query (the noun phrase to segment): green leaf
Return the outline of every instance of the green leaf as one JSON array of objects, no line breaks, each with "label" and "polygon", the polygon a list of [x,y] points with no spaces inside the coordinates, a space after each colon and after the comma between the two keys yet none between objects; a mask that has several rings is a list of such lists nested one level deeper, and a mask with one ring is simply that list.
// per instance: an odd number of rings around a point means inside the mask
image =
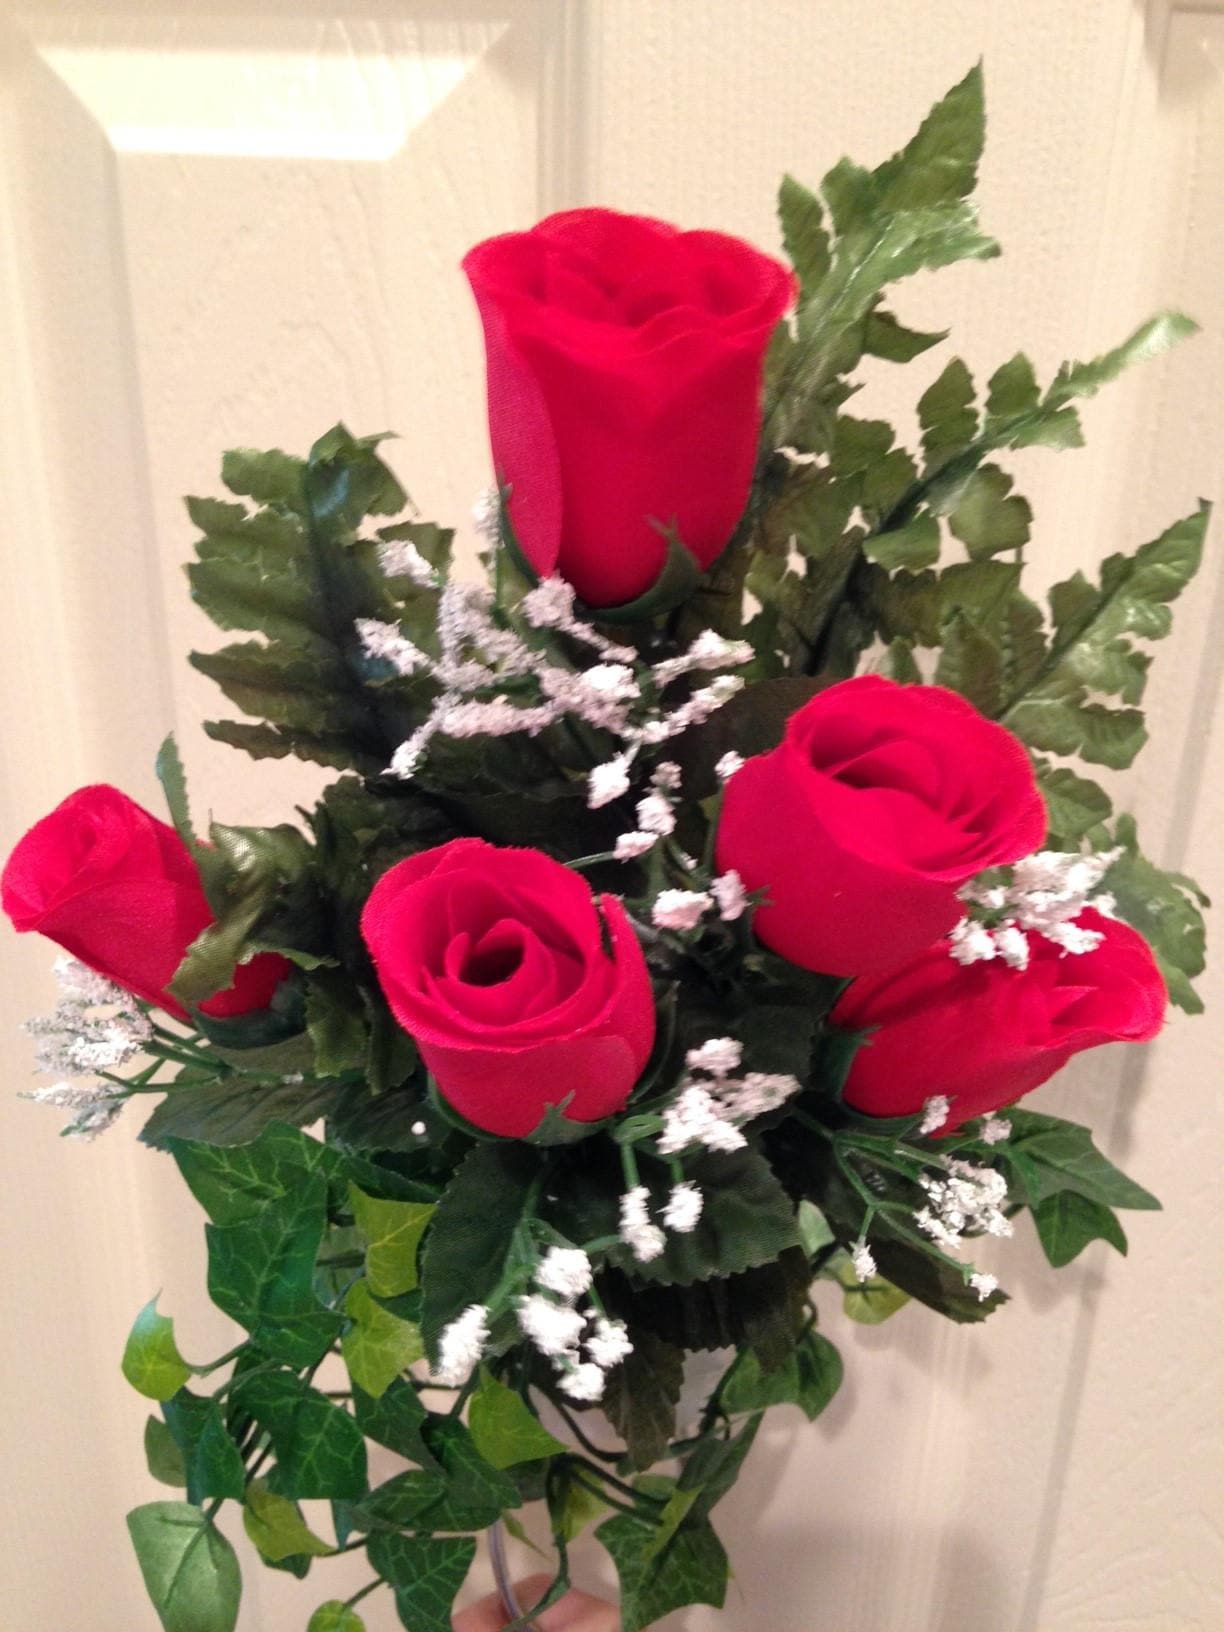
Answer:
[{"label": "green leaf", "polygon": [[220,1404],[215,1398],[200,1397],[183,1388],[162,1406],[167,1425],[183,1460],[188,1501],[198,1505],[209,1499],[221,1498],[241,1500],[245,1482],[245,1469],[241,1453],[226,1425]]},{"label": "green leaf", "polygon": [[977,433],[978,421],[974,405],[974,384],[966,365],[958,358],[952,358],[933,384],[921,395],[918,404],[919,422],[923,430],[922,441],[929,468],[938,467],[953,455],[965,451]]},{"label": "green leaf", "polygon": [[1029,539],[1033,512],[1026,499],[1011,493],[1013,479],[996,465],[988,464],[978,468],[969,479],[949,517],[949,526],[954,535],[966,545],[970,557],[975,559],[1009,550],[1021,549]]},{"label": "green leaf", "polygon": [[291,1557],[320,1557],[334,1554],[336,1549],[313,1533],[306,1524],[299,1508],[294,1502],[269,1490],[263,1480],[254,1480],[247,1489],[244,1502],[243,1521],[247,1536],[266,1561],[276,1563]]},{"label": "green leaf", "polygon": [[393,1586],[400,1619],[409,1632],[451,1632],[453,1602],[469,1571],[477,1547],[474,1538],[427,1538],[381,1533],[370,1539],[368,1554],[372,1567]]},{"label": "green leaf", "polygon": [[799,1204],[797,1212],[797,1226],[802,1247],[809,1261],[814,1259],[835,1241],[835,1235],[823,1213],[814,1203],[804,1198]]},{"label": "green leaf", "polygon": [[1074,1191],[1058,1191],[1034,1206],[1032,1214],[1040,1241],[1047,1258],[1053,1267],[1063,1267],[1074,1259],[1091,1240],[1100,1239],[1107,1241],[1124,1257],[1127,1252],[1127,1238],[1118,1220],[1109,1208]]},{"label": "green leaf", "polygon": [[491,1466],[502,1469],[548,1457],[566,1450],[566,1446],[545,1429],[521,1396],[482,1368],[479,1385],[470,1402],[468,1414],[468,1425],[475,1447]]},{"label": "green leaf", "polygon": [[1068,768],[1051,766],[1043,761],[1037,768],[1037,778],[1048,812],[1050,838],[1076,848],[1085,834],[1108,819],[1113,809],[1109,797],[1096,783],[1079,776]]},{"label": "green leaf", "polygon": [[380,1297],[392,1297],[411,1290],[418,1285],[417,1257],[420,1241],[435,1209],[433,1204],[381,1200],[368,1196],[355,1185],[350,1185],[349,1196],[356,1223],[366,1240],[366,1276],[371,1292]]},{"label": "green leaf", "polygon": [[1104,885],[1114,894],[1119,916],[1146,938],[1155,954],[1172,1001],[1189,1013],[1201,1013],[1203,1005],[1191,982],[1205,967],[1205,927],[1202,910],[1210,902],[1193,880],[1181,874],[1166,872],[1152,864],[1139,850],[1133,819],[1119,816],[1113,838],[1125,851],[1108,873]]},{"label": "green leaf", "polygon": [[867,559],[891,571],[902,568],[915,571],[932,565],[939,559],[941,538],[939,523],[933,515],[924,510],[903,525],[882,533],[873,534],[864,542],[863,552]]},{"label": "green leaf", "polygon": [[1031,412],[1037,408],[1040,395],[1032,363],[1024,353],[1018,353],[996,371],[989,380],[986,406],[988,421],[1006,421]]},{"label": "green leaf", "polygon": [[1074,397],[1092,396],[1134,364],[1160,355],[1182,340],[1197,332],[1199,325],[1185,315],[1174,312],[1164,312],[1146,322],[1118,347],[1088,362],[1069,362],[1062,365],[1045,398],[1047,404],[1060,404]]},{"label": "green leaf", "polygon": [[397,1378],[378,1398],[367,1395],[358,1384],[354,1389],[353,1402],[355,1419],[363,1434],[405,1458],[425,1468],[439,1467],[420,1430],[427,1419],[426,1409],[411,1382]]},{"label": "green leaf", "polygon": [[284,1083],[277,1085],[236,1074],[229,1074],[209,1082],[190,1082],[170,1089],[145,1123],[141,1133],[142,1142],[158,1148],[172,1149],[180,1143],[196,1143],[219,1147],[245,1146],[273,1124],[308,1125],[327,1113],[337,1096],[335,1084]]},{"label": "green leaf", "polygon": [[549,1509],[553,1531],[566,1543],[572,1542],[592,1521],[607,1512],[607,1504],[589,1487],[570,1475],[557,1482],[550,1492]]},{"label": "green leaf", "polygon": [[343,1602],[338,1600],[331,1600],[319,1606],[310,1619],[306,1632],[366,1632],[365,1623],[360,1616]]},{"label": "green leaf", "polygon": [[872,1227],[871,1247],[882,1275],[895,1287],[950,1319],[960,1323],[975,1323],[985,1319],[1007,1300],[1006,1294],[997,1289],[982,1301],[968,1286],[966,1277],[960,1266],[949,1262],[933,1249],[929,1251],[917,1246],[907,1238],[892,1234],[886,1220],[880,1218]]},{"label": "green leaf", "polygon": [[985,135],[985,115],[981,66],[980,62],[934,106],[909,144],[874,171],[875,194],[881,209],[896,210],[952,203],[974,192]]},{"label": "green leaf", "polygon": [[789,175],[784,175],[779,191],[778,212],[786,252],[799,278],[805,295],[815,289],[827,272],[830,264],[829,239],[823,225],[823,212],[817,196]]},{"label": "green leaf", "polygon": [[306,997],[306,1025],[314,1050],[314,1069],[321,1076],[340,1075],[347,1071],[360,1071],[364,1066],[368,1044],[368,1031],[359,995],[353,983],[341,971],[321,970],[308,982]]},{"label": "green leaf", "polygon": [[156,763],[156,773],[163,789],[172,823],[181,838],[195,854],[197,848],[191,823],[185,773],[174,736],[169,734],[164,740],[158,752]]},{"label": "green leaf", "polygon": [[137,1508],[127,1515],[127,1524],[147,1591],[165,1632],[234,1632],[241,1594],[240,1570],[232,1546],[200,1510],[184,1502],[158,1501]]},{"label": "green leaf", "polygon": [[847,1317],[859,1324],[876,1325],[883,1323],[910,1301],[910,1295],[879,1276],[871,1276],[864,1282],[859,1282],[851,1264],[847,1264],[846,1270],[839,1278],[843,1287],[843,1309]]},{"label": "green leaf", "polygon": [[246,1375],[232,1391],[234,1403],[270,1435],[277,1463],[267,1483],[276,1493],[295,1499],[325,1498],[354,1500],[366,1491],[366,1450],[363,1436],[352,1416],[289,1371]]},{"label": "green leaf", "polygon": [[377,1399],[411,1365],[423,1357],[424,1350],[419,1327],[397,1317],[373,1300],[366,1280],[360,1280],[351,1287],[345,1299],[344,1308],[353,1323],[343,1336],[341,1345],[343,1357],[353,1382],[372,1398]]},{"label": "green leaf", "polygon": [[742,1352],[720,1392],[721,1407],[733,1413],[759,1411],[778,1404],[796,1404],[811,1421],[823,1412],[841,1385],[844,1369],[838,1350],[821,1334],[812,1329],[805,1334],[782,1366],[766,1371],[751,1350]]},{"label": "green leaf", "polygon": [[248,449],[235,449],[223,454],[221,477],[225,486],[235,493],[255,499],[260,505],[275,505],[298,511],[304,508],[303,480],[305,465],[301,459],[276,450],[260,451]]},{"label": "green leaf", "polygon": [[[700,1188],[704,1199],[701,1216],[695,1229],[683,1234],[669,1232],[664,1253],[648,1263],[638,1263],[627,1247],[612,1248],[610,1258],[641,1281],[670,1285],[726,1277],[773,1261],[799,1241],[792,1202],[765,1159],[748,1147],[728,1154],[703,1151],[686,1159],[686,1176]],[[661,1211],[670,1192],[671,1176],[663,1172],[647,1175],[652,1194],[652,1211]]]},{"label": "green leaf", "polygon": [[877,308],[869,314],[865,324],[863,348],[865,353],[896,363],[906,363],[946,339],[948,331],[926,332],[911,330],[901,325],[891,313]]},{"label": "green leaf", "polygon": [[757,1413],[735,1433],[728,1438],[707,1435],[701,1438],[686,1459],[680,1473],[677,1488],[681,1491],[695,1493],[696,1499],[689,1509],[690,1521],[707,1519],[715,1506],[733,1488],[743,1463],[755,1440],[763,1419],[761,1413]]},{"label": "green leaf", "polygon": [[531,1148],[507,1143],[476,1146],[456,1171],[433,1216],[423,1257],[421,1326],[430,1360],[437,1359],[437,1345],[442,1329],[471,1304],[486,1301],[501,1280],[508,1264],[521,1250],[517,1234],[529,1204],[534,1182],[541,1171],[540,1156]]},{"label": "green leaf", "polygon": [[647,1469],[666,1455],[675,1427],[675,1410],[684,1382],[683,1352],[643,1327],[632,1329],[633,1352],[608,1375],[603,1402],[604,1415],[626,1444],[630,1460],[638,1469]]},{"label": "green leaf", "polygon": [[314,1266],[323,1232],[327,1185],[317,1174],[293,1193],[270,1202],[251,1218],[235,1224],[205,1226],[209,1252],[208,1292],[218,1307],[250,1332],[253,1341],[269,1356],[296,1367],[312,1366],[340,1335],[341,1317],[320,1305],[313,1291]]},{"label": "green leaf", "polygon": [[1107,1208],[1160,1209],[1159,1200],[1122,1173],[1095,1147],[1090,1130],[1080,1125],[1029,1111],[1009,1109],[1012,1132],[1001,1155],[1019,1183],[1023,1198],[1032,1206],[1061,1191],[1072,1191]]},{"label": "green leaf", "polygon": [[155,1296],[139,1313],[128,1337],[121,1364],[124,1377],[135,1390],[146,1397],[160,1402],[169,1399],[184,1385],[193,1371],[179,1354],[175,1340],[172,1320],[157,1313]]},{"label": "green leaf", "polygon": [[661,1558],[653,1558],[650,1551],[654,1533],[652,1522],[635,1514],[620,1514],[600,1525],[595,1534],[614,1560],[620,1585],[622,1632],[640,1632],[673,1611],[699,1602],[721,1608],[725,1598],[728,1568],[725,1552],[709,1522],[682,1527],[672,1538]]},{"label": "green leaf", "polygon": [[151,1415],[147,1418],[144,1434],[144,1444],[147,1466],[152,1477],[164,1484],[174,1487],[184,1487],[187,1482],[186,1468],[182,1452],[168,1426],[158,1417]]}]

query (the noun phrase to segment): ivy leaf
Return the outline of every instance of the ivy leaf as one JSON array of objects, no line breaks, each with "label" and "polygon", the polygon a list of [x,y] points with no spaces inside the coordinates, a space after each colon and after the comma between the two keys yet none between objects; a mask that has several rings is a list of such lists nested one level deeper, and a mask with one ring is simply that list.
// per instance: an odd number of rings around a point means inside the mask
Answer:
[{"label": "ivy leaf", "polygon": [[619,1514],[600,1525],[595,1534],[615,1562],[620,1586],[622,1632],[640,1632],[673,1611],[699,1602],[721,1608],[725,1598],[728,1570],[726,1553],[708,1521],[680,1528],[659,1558],[650,1555],[655,1528],[650,1520],[634,1514]]},{"label": "ivy leaf", "polygon": [[199,1509],[184,1502],[160,1501],[138,1507],[127,1515],[127,1524],[148,1595],[166,1632],[234,1632],[241,1594],[241,1577],[236,1557],[228,1541]]},{"label": "ivy leaf", "polygon": [[831,1401],[843,1381],[844,1368],[838,1350],[821,1334],[812,1329],[803,1336],[782,1366],[766,1371],[758,1357],[749,1350],[740,1355],[720,1392],[720,1403],[725,1410],[735,1413],[760,1411],[774,1405],[795,1403],[811,1421],[816,1419]]},{"label": "ivy leaf", "polygon": [[249,1331],[254,1342],[269,1356],[297,1368],[313,1365],[340,1334],[341,1317],[320,1305],[313,1291],[314,1266],[325,1224],[326,1185],[321,1176],[315,1174],[294,1193],[268,1203],[254,1217],[228,1226],[206,1225],[209,1255],[208,1290],[214,1303]]},{"label": "ivy leaf", "polygon": [[193,1371],[178,1352],[171,1319],[157,1313],[155,1296],[138,1314],[126,1343],[121,1365],[124,1377],[137,1392],[158,1402],[170,1399],[187,1381]]},{"label": "ivy leaf", "polygon": [[1074,1191],[1058,1191],[1030,1209],[1047,1260],[1056,1268],[1063,1267],[1074,1259],[1091,1240],[1104,1239],[1125,1257],[1128,1239],[1111,1209]]},{"label": "ivy leaf", "polygon": [[290,1371],[247,1375],[232,1391],[233,1402],[256,1421],[269,1435],[276,1455],[276,1466],[267,1483],[277,1494],[296,1499],[322,1498],[355,1499],[366,1491],[366,1452],[363,1435],[352,1416]]},{"label": "ivy leaf", "polygon": [[1061,1119],[1012,1108],[1007,1112],[1013,1130],[1001,1155],[1018,1186],[1021,1196],[1031,1207],[1060,1192],[1069,1190],[1107,1208],[1160,1209],[1157,1198],[1123,1174],[1095,1146],[1089,1129]]},{"label": "ivy leaf", "polygon": [[435,1210],[433,1204],[381,1200],[368,1196],[355,1185],[350,1185],[349,1196],[356,1224],[366,1239],[365,1269],[370,1291],[380,1297],[393,1297],[416,1288],[418,1283],[417,1256],[421,1238]]},{"label": "ivy leaf", "polygon": [[393,1586],[400,1619],[409,1632],[451,1632],[451,1613],[456,1595],[467,1576],[477,1547],[474,1538],[412,1537],[381,1532],[371,1538],[367,1553],[372,1567]]},{"label": "ivy leaf", "polygon": [[521,1251],[517,1237],[541,1163],[538,1154],[529,1147],[507,1143],[476,1145],[456,1171],[434,1214],[423,1258],[421,1327],[430,1360],[436,1360],[438,1340],[444,1327],[472,1303],[485,1302],[501,1279],[509,1261]]},{"label": "ivy leaf", "polygon": [[585,1484],[567,1473],[556,1481],[549,1493],[549,1513],[553,1533],[566,1543],[572,1542],[593,1520],[607,1512],[607,1504]]},{"label": "ivy leaf", "polygon": [[162,1405],[167,1427],[177,1446],[183,1462],[188,1501],[199,1506],[207,1499],[223,1498],[241,1500],[245,1483],[245,1469],[241,1453],[227,1427],[218,1400],[194,1395],[185,1388]]},{"label": "ivy leaf", "polygon": [[291,1557],[320,1557],[333,1555],[337,1549],[310,1531],[296,1503],[269,1490],[263,1480],[254,1480],[247,1489],[244,1502],[243,1521],[247,1535],[266,1562],[277,1563]]},{"label": "ivy leaf", "polygon": [[341,1340],[342,1355],[353,1382],[373,1399],[378,1399],[408,1367],[424,1356],[419,1327],[387,1311],[371,1297],[367,1281],[361,1279],[351,1287],[345,1299],[344,1308],[352,1323]]},{"label": "ivy leaf", "polygon": [[469,1404],[468,1425],[475,1447],[491,1466],[502,1469],[548,1457],[566,1450],[566,1446],[547,1431],[519,1394],[492,1376],[486,1368],[482,1368],[479,1385]]},{"label": "ivy leaf", "polygon": [[182,1452],[168,1426],[158,1417],[151,1415],[146,1420],[144,1439],[146,1461],[150,1475],[161,1483],[174,1487],[185,1487],[187,1480],[186,1468]]},{"label": "ivy leaf", "polygon": [[675,1427],[675,1410],[683,1385],[684,1367],[682,1351],[658,1337],[644,1326],[632,1330],[633,1352],[608,1375],[602,1407],[611,1425],[626,1443],[630,1460],[638,1469],[647,1469],[666,1455]]},{"label": "ivy leaf", "polygon": [[319,1606],[311,1617],[305,1632],[366,1632],[365,1623],[357,1613],[340,1600],[330,1600]]},{"label": "ivy leaf", "polygon": [[353,1402],[355,1419],[363,1434],[408,1460],[428,1469],[437,1469],[439,1465],[420,1431],[428,1413],[411,1382],[398,1378],[377,1399],[367,1394],[357,1384],[354,1389]]}]

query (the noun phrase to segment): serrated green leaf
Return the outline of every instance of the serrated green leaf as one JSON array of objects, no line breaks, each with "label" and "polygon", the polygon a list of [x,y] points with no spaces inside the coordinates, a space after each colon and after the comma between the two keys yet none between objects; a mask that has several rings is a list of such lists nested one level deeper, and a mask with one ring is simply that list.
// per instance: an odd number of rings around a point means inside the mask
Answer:
[{"label": "serrated green leaf", "polygon": [[907,363],[947,338],[948,331],[924,332],[909,329],[900,324],[892,313],[878,308],[868,315],[865,323],[863,349],[865,353],[895,363]]},{"label": "serrated green leaf", "polygon": [[479,1386],[469,1402],[468,1425],[475,1447],[491,1466],[502,1469],[548,1457],[565,1450],[566,1446],[547,1431],[519,1394],[482,1369]]},{"label": "serrated green leaf", "polygon": [[1037,779],[1048,813],[1050,838],[1077,847],[1080,839],[1092,829],[1107,820],[1113,810],[1109,796],[1096,784],[1065,767],[1055,767],[1044,761],[1037,769]]},{"label": "serrated green leaf", "polygon": [[334,1083],[271,1083],[238,1075],[227,1075],[210,1082],[193,1082],[171,1089],[146,1121],[141,1133],[142,1142],[161,1149],[174,1149],[177,1145],[195,1144],[217,1148],[244,1147],[272,1126],[294,1123],[307,1126],[329,1112],[339,1092]]},{"label": "serrated green leaf", "polygon": [[368,1047],[369,1035],[360,994],[350,979],[339,970],[322,969],[306,984],[306,1025],[314,1050],[314,1069],[320,1076],[332,1076],[363,1069]]},{"label": "serrated green leaf", "polygon": [[366,1632],[365,1623],[361,1617],[343,1602],[338,1600],[330,1600],[319,1606],[311,1617],[305,1632]]},{"label": "serrated green leaf", "polygon": [[1203,1005],[1191,983],[1205,968],[1206,934],[1202,909],[1210,902],[1193,880],[1181,874],[1165,872],[1149,861],[1140,851],[1132,818],[1118,817],[1112,838],[1125,850],[1107,874],[1105,885],[1115,897],[1119,916],[1147,939],[1157,958],[1172,1001],[1189,1013],[1201,1013]]},{"label": "serrated green leaf", "polygon": [[186,1487],[187,1477],[185,1462],[180,1448],[166,1423],[151,1414],[146,1421],[144,1436],[144,1446],[148,1470],[152,1477],[164,1484],[174,1487]]},{"label": "serrated green leaf", "polygon": [[933,383],[921,396],[918,403],[919,422],[922,428],[922,445],[927,457],[928,468],[937,468],[954,455],[963,452],[972,442],[978,428],[973,380],[964,362],[953,357]]},{"label": "serrated green leaf", "polygon": [[778,212],[786,252],[799,278],[802,289],[807,294],[814,290],[828,270],[830,262],[829,239],[823,225],[823,212],[817,196],[789,175],[784,175],[779,191]]},{"label": "serrated green leaf", "polygon": [[423,1357],[424,1350],[419,1327],[394,1315],[373,1300],[366,1280],[360,1280],[350,1288],[344,1303],[345,1312],[353,1323],[343,1336],[341,1344],[342,1355],[353,1382],[372,1398],[377,1399],[410,1366]]},{"label": "serrated green leaf", "polygon": [[206,1225],[209,1254],[208,1289],[214,1303],[249,1331],[254,1342],[271,1357],[296,1367],[312,1366],[340,1335],[341,1317],[320,1305],[313,1291],[314,1267],[325,1223],[326,1183],[314,1174],[293,1193],[269,1202],[253,1217],[227,1226]]},{"label": "serrated green leaf", "polygon": [[400,1619],[409,1632],[451,1632],[453,1602],[469,1571],[477,1547],[474,1538],[427,1538],[381,1533],[372,1537],[367,1551],[372,1566],[393,1586]]},{"label": "serrated green leaf", "polygon": [[996,370],[989,380],[986,406],[988,421],[1005,421],[1033,411],[1038,407],[1040,393],[1032,363],[1024,353],[1018,353]]},{"label": "serrated green leaf", "polygon": [[864,542],[863,553],[867,559],[891,571],[901,568],[916,571],[934,565],[940,556],[941,534],[938,520],[929,511],[923,511],[901,526],[886,532],[870,535]]},{"label": "serrated green leaf", "polygon": [[708,1521],[683,1527],[673,1536],[662,1558],[654,1559],[650,1552],[654,1529],[651,1521],[634,1514],[620,1514],[600,1525],[595,1534],[614,1560],[620,1585],[622,1632],[640,1632],[674,1610],[700,1603],[721,1607],[725,1598],[728,1569],[726,1553]]},{"label": "serrated green leaf", "polygon": [[1160,355],[1174,345],[1198,331],[1198,323],[1177,312],[1164,312],[1144,323],[1121,345],[1087,362],[1069,362],[1062,365],[1045,398],[1046,404],[1060,404],[1074,397],[1092,396],[1134,364]]},{"label": "serrated green leaf", "polygon": [[533,1148],[509,1144],[489,1144],[475,1147],[458,1167],[433,1216],[423,1258],[421,1327],[430,1360],[436,1360],[438,1339],[444,1327],[471,1304],[485,1301],[499,1283],[513,1254],[519,1251],[518,1229],[530,1200],[533,1183],[541,1171],[541,1158]]},{"label": "serrated green leaf", "polygon": [[1001,1155],[1019,1181],[1024,1199],[1033,1206],[1060,1192],[1072,1191],[1107,1208],[1160,1209],[1157,1198],[1123,1174],[1095,1147],[1090,1129],[1061,1119],[1012,1108],[1008,1113],[1012,1131]]},{"label": "serrated green leaf", "polygon": [[138,1314],[127,1339],[121,1364],[124,1377],[135,1390],[146,1397],[160,1402],[171,1398],[189,1379],[193,1370],[180,1356],[175,1339],[172,1319],[157,1313],[155,1296]]},{"label": "serrated green leaf", "polygon": [[1074,1191],[1058,1191],[1032,1207],[1032,1215],[1042,1247],[1050,1264],[1056,1268],[1063,1267],[1077,1256],[1091,1240],[1104,1239],[1125,1257],[1127,1251],[1127,1238],[1118,1220],[1109,1208]]},{"label": "serrated green leaf", "polygon": [[247,1489],[244,1502],[243,1521],[247,1536],[266,1561],[276,1563],[291,1557],[320,1557],[333,1555],[337,1550],[309,1529],[297,1504],[269,1490],[264,1481],[255,1479]]},{"label": "serrated green leaf", "polygon": [[230,1394],[235,1405],[250,1416],[269,1434],[277,1463],[267,1482],[277,1494],[296,1500],[313,1498],[356,1499],[366,1490],[366,1450],[363,1436],[352,1416],[290,1371],[246,1375]]},{"label": "serrated green leaf", "polygon": [[910,142],[874,172],[873,181],[878,208],[896,210],[951,203],[967,196],[974,190],[985,136],[985,113],[980,62],[933,107]]},{"label": "serrated green leaf", "polygon": [[935,683],[959,692],[989,718],[1004,705],[1004,655],[997,640],[980,624],[959,610],[944,624],[944,640],[934,677]]},{"label": "serrated green leaf", "polygon": [[261,505],[280,505],[299,512],[304,506],[303,478],[305,467],[301,459],[276,450],[235,449],[223,454],[221,477],[225,485],[231,492],[252,498]]},{"label": "serrated green leaf", "polygon": [[608,1375],[603,1402],[604,1414],[626,1444],[630,1460],[638,1469],[646,1469],[665,1456],[675,1428],[675,1407],[680,1397],[684,1375],[683,1352],[643,1327],[632,1330],[633,1352]]},{"label": "serrated green leaf", "polygon": [[949,526],[954,535],[964,543],[971,558],[975,559],[1009,550],[1020,549],[1029,539],[1033,512],[1026,499],[1011,493],[1013,479],[996,465],[988,464],[980,467],[973,473],[949,515]]},{"label": "serrated green leaf", "polygon": [[348,1191],[355,1221],[366,1240],[365,1269],[370,1291],[381,1297],[393,1297],[413,1289],[418,1285],[417,1259],[420,1241],[435,1211],[434,1204],[381,1200],[368,1196],[353,1184]]},{"label": "serrated green leaf", "polygon": [[127,1515],[127,1525],[150,1600],[165,1632],[234,1632],[241,1594],[241,1578],[237,1560],[230,1544],[202,1512],[188,1503],[165,1501],[140,1506]]}]

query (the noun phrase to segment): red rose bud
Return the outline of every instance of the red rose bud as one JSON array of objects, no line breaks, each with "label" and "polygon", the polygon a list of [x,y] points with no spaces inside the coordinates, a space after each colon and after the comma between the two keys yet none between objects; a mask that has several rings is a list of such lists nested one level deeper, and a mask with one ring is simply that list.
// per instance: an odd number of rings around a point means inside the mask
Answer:
[{"label": "red rose bud", "polygon": [[962,913],[956,889],[981,869],[1018,859],[1039,847],[1046,831],[1046,814],[1027,754],[1017,739],[952,691],[866,676],[831,685],[791,716],[779,747],[749,761],[728,781],[717,837],[718,869],[736,869],[748,890],[765,890],[767,902],[755,913],[754,928],[762,943],[795,964],[830,975],[854,975],[894,965],[948,932]]},{"label": "red rose bud", "polygon": [[463,260],[485,331],[491,444],[498,483],[510,486],[509,519],[526,560],[541,577],[558,573],[593,607],[624,605],[652,587],[663,569],[668,545],[659,528],[673,529],[704,571],[729,543],[747,502],[760,433],[763,356],[772,331],[794,298],[794,279],[787,268],[738,239],[712,232],[683,232],[663,222],[601,209],[580,209],[551,216],[527,232],[505,234],[477,245]]},{"label": "red rose bud", "polygon": [[948,941],[942,941],[899,968],[855,980],[832,1012],[835,1025],[854,1030],[875,1029],[855,1054],[845,1088],[845,1101],[866,1114],[888,1117],[916,1114],[930,1096],[945,1095],[951,1103],[941,1134],[1016,1101],[1052,1076],[1077,1052],[1114,1041],[1148,1042],[1161,1028],[1167,1000],[1164,983],[1147,942],[1131,928],[1087,908],[1077,923],[1104,936],[1095,950],[1071,956],[1037,933],[1029,933],[1030,960],[1025,970],[1014,969],[998,959],[961,966],[951,955]]},{"label": "red rose bud", "polygon": [[362,929],[392,1013],[413,1037],[443,1096],[468,1120],[491,1133],[521,1137],[536,1128],[548,1108],[570,1099],[564,1114],[574,1121],[597,1121],[623,1107],[651,1052],[655,1030],[653,995],[642,952],[620,903],[607,895],[596,900],[580,876],[535,850],[496,847],[478,839],[460,838],[394,865],[379,879],[363,912]]},{"label": "red rose bud", "polygon": [[[188,1012],[167,990],[188,947],[214,919],[189,850],[177,833],[112,786],[93,785],[74,792],[26,833],[13,850],[0,881],[0,903],[18,931],[38,931],[120,987],[184,1020]],[[264,1008],[291,966],[278,955],[262,954],[235,969],[233,985],[198,1005],[205,1014],[224,1017]]]}]

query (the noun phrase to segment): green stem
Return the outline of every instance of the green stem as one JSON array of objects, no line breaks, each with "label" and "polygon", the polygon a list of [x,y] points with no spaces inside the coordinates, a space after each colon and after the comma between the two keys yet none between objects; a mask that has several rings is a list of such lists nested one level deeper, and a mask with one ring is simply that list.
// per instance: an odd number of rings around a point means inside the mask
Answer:
[{"label": "green stem", "polygon": [[361,1601],[381,1586],[385,1584],[382,1577],[377,1577],[344,1601],[344,1608],[353,1608]]}]

